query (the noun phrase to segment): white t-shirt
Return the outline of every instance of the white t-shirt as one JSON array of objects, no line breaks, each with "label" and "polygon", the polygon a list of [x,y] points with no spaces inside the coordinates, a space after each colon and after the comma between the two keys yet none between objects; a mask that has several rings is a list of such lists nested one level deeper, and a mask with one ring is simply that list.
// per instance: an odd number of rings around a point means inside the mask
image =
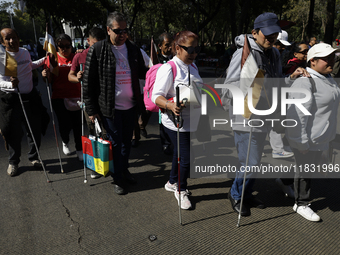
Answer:
[{"label": "white t-shirt", "polygon": [[135,102],[133,99],[133,93],[131,77],[131,71],[128,60],[128,55],[127,48],[125,44],[120,46],[112,45],[112,50],[114,54],[116,59],[115,94],[115,109],[122,110],[127,110],[135,106]]},{"label": "white t-shirt", "polygon": [[[21,94],[27,94],[31,92],[33,88],[32,75],[32,70],[42,65],[43,65],[45,58],[42,58],[36,61],[32,62],[30,54],[25,48],[19,48],[19,52],[7,52],[15,59],[17,63],[17,73],[19,82],[18,86]],[[11,93],[15,92],[17,89],[13,89],[11,81],[9,76],[2,76],[0,73],[0,90],[4,92]]]},{"label": "white t-shirt", "polygon": [[[164,64],[158,69],[153,89],[152,100],[155,104],[155,101],[158,96],[162,96],[167,99],[174,98],[175,100],[176,94],[176,86],[184,87],[182,84],[189,84],[188,73],[188,68],[190,68],[190,80],[192,85],[194,81],[197,86],[203,87],[203,82],[200,76],[197,68],[194,64],[190,65],[185,64],[182,60],[175,56],[172,60],[176,65],[177,74],[176,75],[175,80],[173,80],[173,76],[172,69],[169,63]],[[189,103],[186,108],[182,109],[183,126],[180,130],[180,132],[195,132],[199,121],[201,110],[201,106],[194,106]],[[177,131],[177,128],[174,124],[172,120],[172,112],[166,112],[162,114],[162,124],[167,128],[174,131]]]}]

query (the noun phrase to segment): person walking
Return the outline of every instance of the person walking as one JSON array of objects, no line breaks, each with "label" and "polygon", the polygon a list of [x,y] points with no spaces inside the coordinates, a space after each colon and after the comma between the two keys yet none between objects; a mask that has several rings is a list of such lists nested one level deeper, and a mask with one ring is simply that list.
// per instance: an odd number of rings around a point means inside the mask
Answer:
[{"label": "person walking", "polygon": [[83,79],[83,96],[86,107],[86,111],[93,123],[96,117],[101,120],[107,132],[107,136],[113,145],[114,172],[112,176],[114,180],[114,190],[116,194],[121,195],[128,193],[126,182],[133,184],[137,182],[128,169],[132,135],[137,113],[142,107],[142,98],[140,90],[139,79],[145,79],[145,75],[147,71],[140,49],[127,40],[128,36],[127,19],[124,15],[118,12],[113,12],[108,15],[107,22],[107,29],[108,39],[95,43],[88,51]]},{"label": "person walking", "polygon": [[299,89],[305,89],[310,91],[311,96],[309,100],[301,105],[312,115],[305,114],[294,104],[288,105],[287,114],[287,119],[294,119],[298,124],[294,127],[286,128],[286,136],[290,145],[293,150],[295,158],[297,170],[294,177],[294,184],[295,202],[293,210],[308,220],[313,221],[319,221],[320,218],[310,207],[311,176],[306,172],[300,170],[307,165],[312,165],[317,166],[320,162],[322,152],[328,149],[330,141],[334,139],[336,135],[337,114],[340,98],[340,90],[331,75],[335,59],[335,52],[339,51],[328,44],[324,43],[319,43],[310,48],[307,55],[307,70],[312,78],[298,78],[291,86],[298,91],[289,93],[289,99],[299,99],[305,96],[303,93],[298,93]]},{"label": "person walking", "polygon": [[[172,48],[175,56],[172,59],[176,67],[176,75],[175,80],[172,70],[172,66],[168,63],[161,66],[157,72],[152,97],[152,101],[158,106],[166,111],[162,115],[162,122],[165,132],[169,137],[173,145],[173,158],[169,181],[165,185],[165,190],[173,192],[177,201],[181,200],[181,209],[190,209],[192,206],[188,197],[187,184],[187,179],[190,173],[190,133],[196,131],[200,115],[200,108],[190,109],[192,107],[185,107],[182,101],[180,107],[176,105],[176,100],[170,101],[169,99],[176,96],[176,87],[186,86],[190,85],[195,86],[199,84],[204,85],[199,73],[197,67],[193,62],[201,49],[198,45],[199,39],[197,35],[190,31],[181,31],[175,35]],[[184,125],[178,130],[174,122],[174,116],[181,116]],[[177,135],[179,135],[180,159],[180,166],[178,166],[178,148]],[[180,167],[180,185],[178,185],[178,167]]]},{"label": "person walking", "polygon": [[[9,165],[7,169],[7,175],[12,176],[17,175],[20,161],[21,151],[21,141],[23,136],[22,123],[24,123],[27,133],[29,149],[28,158],[34,167],[41,170],[42,166],[38,158],[38,153],[35,146],[34,139],[39,149],[41,142],[41,134],[46,131],[42,126],[44,122],[42,121],[43,111],[46,111],[43,105],[39,93],[33,85],[32,76],[32,70],[44,64],[45,57],[33,62],[32,62],[30,54],[26,49],[19,47],[19,36],[15,29],[9,28],[3,28],[0,32],[0,39],[5,55],[8,54],[17,62],[17,76],[6,76],[0,75],[0,131],[5,141],[5,146],[9,153]],[[27,123],[25,119],[22,107],[24,108],[34,137],[33,138]],[[20,93],[23,101],[23,105],[21,105],[17,93]],[[46,129],[48,122],[45,126]]]},{"label": "person walking", "polygon": [[80,101],[80,94],[81,90],[80,83],[73,83],[68,80],[68,75],[70,71],[74,54],[72,51],[72,39],[66,34],[61,34],[56,38],[55,42],[58,49],[58,57],[59,75],[51,74],[49,68],[50,63],[47,64],[47,68],[42,71],[42,75],[44,79],[48,79],[48,82],[52,84],[52,94],[51,98],[53,110],[55,111],[58,120],[59,128],[59,132],[62,139],[63,151],[64,155],[71,155],[71,151],[69,147],[69,143],[70,139],[69,135],[72,129],[75,143],[76,154],[79,161],[83,161],[82,145],[81,138],[81,129],[82,125],[81,120],[80,108],[77,104],[77,101]]}]

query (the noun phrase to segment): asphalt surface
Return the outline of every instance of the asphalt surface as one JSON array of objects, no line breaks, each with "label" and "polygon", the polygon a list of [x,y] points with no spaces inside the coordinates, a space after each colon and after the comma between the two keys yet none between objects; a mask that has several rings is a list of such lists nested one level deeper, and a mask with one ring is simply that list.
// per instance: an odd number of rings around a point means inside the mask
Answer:
[{"label": "asphalt surface", "polygon": [[[340,216],[339,179],[312,179],[312,207],[323,220],[317,223],[307,221],[292,210],[294,200],[286,198],[273,179],[261,178],[256,181],[254,192],[266,205],[265,209],[252,209],[252,216],[241,218],[241,226],[237,228],[237,215],[232,209],[227,196],[232,183],[231,179],[221,177],[188,179],[188,187],[192,194],[190,198],[194,208],[188,211],[182,210],[183,226],[179,224],[178,207],[173,193],[164,190],[164,185],[168,179],[171,166],[171,156],[163,154],[159,141],[158,118],[154,113],[147,128],[149,138],[141,138],[140,145],[136,148],[132,148],[130,160],[130,170],[138,181],[137,185],[129,186],[129,194],[122,196],[115,195],[111,177],[95,179],[88,178],[91,170],[87,170],[88,182],[84,184],[84,174],[83,165],[76,157],[75,152],[69,156],[61,154],[64,173],[60,173],[60,168],[52,124],[50,123],[47,134],[43,137],[40,151],[49,179],[53,182],[47,183],[43,170],[34,170],[26,156],[27,150],[26,138],[22,142],[22,154],[18,176],[13,177],[7,176],[8,156],[2,143],[0,149],[1,186],[0,207],[0,254],[339,254]],[[226,141],[220,156],[233,163],[237,161],[231,130],[227,128],[221,133],[213,132],[213,141],[220,138]],[[264,152],[263,164],[282,165],[295,164],[293,159],[272,159],[270,146],[267,140]],[[48,107],[45,86],[40,80],[39,88],[44,96],[44,104]],[[213,74],[214,68],[200,68],[203,74]],[[334,152],[339,153],[339,144],[335,143]],[[205,150],[209,152],[211,144],[205,143]],[[335,156],[335,164],[339,164],[340,156]],[[70,147],[75,148],[71,138]]]}]

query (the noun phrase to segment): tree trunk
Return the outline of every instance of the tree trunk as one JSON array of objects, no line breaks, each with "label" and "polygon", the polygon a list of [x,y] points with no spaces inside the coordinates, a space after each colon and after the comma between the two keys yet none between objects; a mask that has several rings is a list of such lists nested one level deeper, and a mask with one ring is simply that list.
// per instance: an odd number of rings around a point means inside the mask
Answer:
[{"label": "tree trunk", "polygon": [[235,17],[236,8],[235,1],[231,0],[233,1],[229,1],[229,10],[230,24],[232,37],[231,41],[234,42],[234,38],[238,35],[237,33],[236,16]]},{"label": "tree trunk", "polygon": [[307,27],[307,36],[308,42],[310,38],[314,36],[312,34],[313,32],[313,24],[314,26],[313,22],[314,12],[315,0],[310,0],[310,6],[308,22]]},{"label": "tree trunk", "polygon": [[246,25],[246,21],[248,14],[248,12],[250,8],[250,1],[248,0],[244,0],[242,6],[240,20],[239,18],[238,34],[244,33],[243,32],[244,30]]},{"label": "tree trunk", "polygon": [[335,17],[335,10],[336,0],[327,0],[327,10],[325,31],[324,40],[325,43],[332,44],[333,40],[334,21]]}]

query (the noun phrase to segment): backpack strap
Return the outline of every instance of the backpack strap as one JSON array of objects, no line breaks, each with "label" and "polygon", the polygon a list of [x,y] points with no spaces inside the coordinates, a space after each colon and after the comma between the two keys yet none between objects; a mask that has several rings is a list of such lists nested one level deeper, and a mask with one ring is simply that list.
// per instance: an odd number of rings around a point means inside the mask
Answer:
[{"label": "backpack strap", "polygon": [[[176,65],[174,61],[169,61],[166,63],[169,63],[171,65],[172,69],[173,77],[173,81],[174,81],[177,74],[177,70]],[[197,70],[197,67],[193,64],[190,65]]]},{"label": "backpack strap", "polygon": [[176,63],[175,65],[174,61],[170,61],[166,62],[169,63],[172,69],[173,77],[173,81],[174,81],[177,74]]},{"label": "backpack strap", "polygon": [[308,77],[309,80],[312,86],[312,92],[313,94],[317,92],[316,87],[315,81],[314,81],[312,77]]}]

